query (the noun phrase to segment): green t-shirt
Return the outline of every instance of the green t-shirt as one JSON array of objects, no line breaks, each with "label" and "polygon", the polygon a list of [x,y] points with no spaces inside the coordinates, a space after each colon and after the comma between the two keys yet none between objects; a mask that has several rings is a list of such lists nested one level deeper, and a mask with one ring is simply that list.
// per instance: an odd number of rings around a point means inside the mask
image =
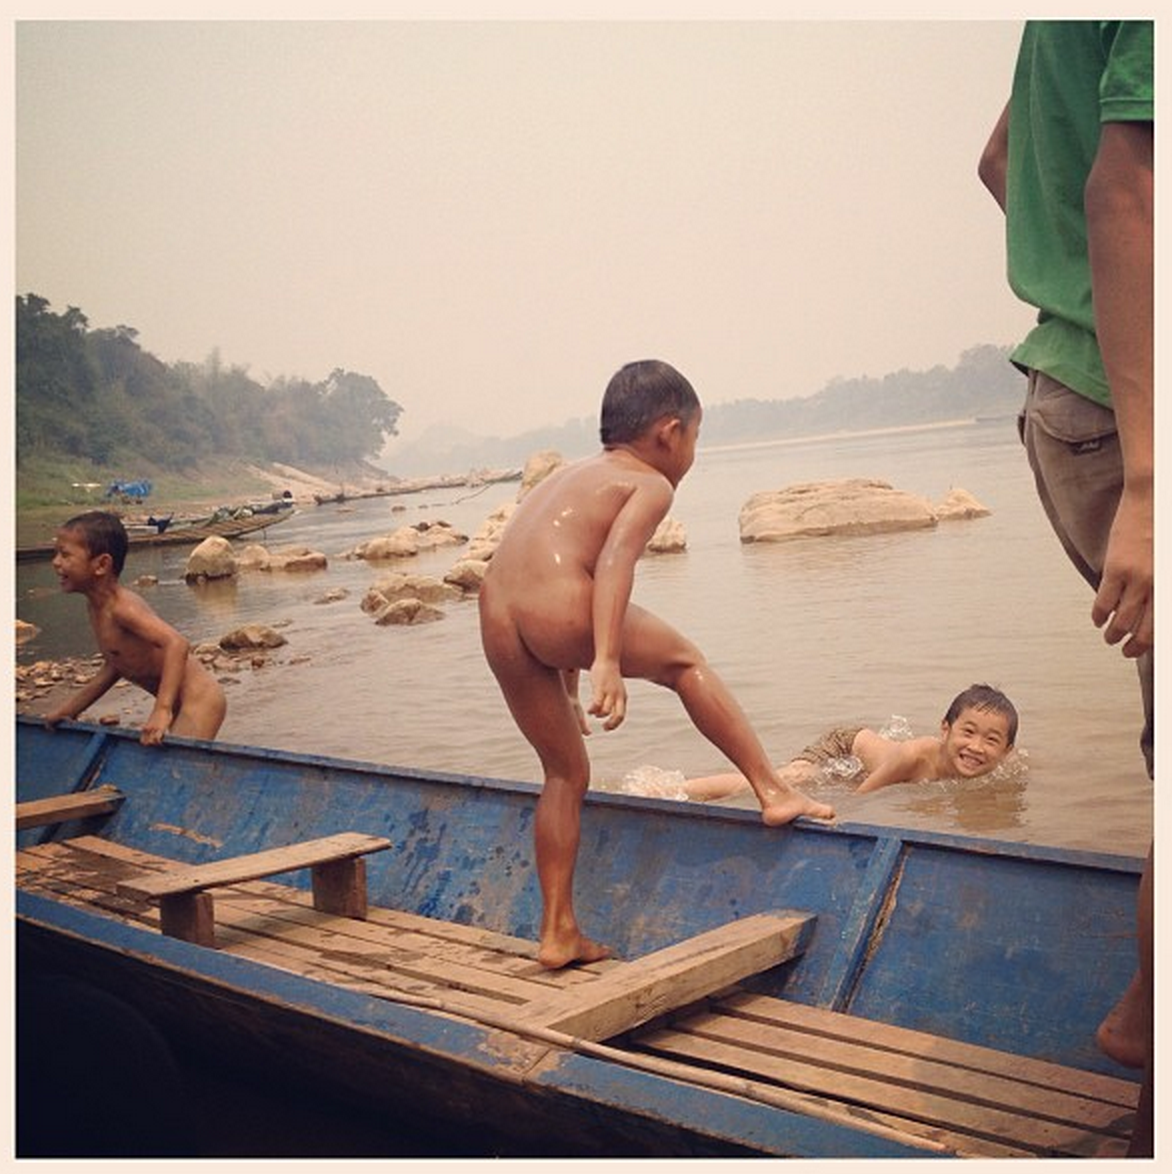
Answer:
[{"label": "green t-shirt", "polygon": [[1095,333],[1084,205],[1084,187],[1097,150],[1102,122],[1154,120],[1153,22],[1042,21],[1026,23],[1016,67],[1010,105],[1006,219],[1009,283],[1016,295],[1039,310],[1037,325],[1011,355],[1023,367],[1038,369],[1091,399],[1110,407],[1109,389]]}]

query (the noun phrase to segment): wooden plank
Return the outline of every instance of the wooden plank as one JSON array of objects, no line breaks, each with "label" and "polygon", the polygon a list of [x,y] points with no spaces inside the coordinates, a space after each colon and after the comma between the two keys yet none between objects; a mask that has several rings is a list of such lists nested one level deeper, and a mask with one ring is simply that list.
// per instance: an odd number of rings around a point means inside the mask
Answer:
[{"label": "wooden plank", "polygon": [[814,921],[811,916],[789,913],[761,913],[724,925],[611,970],[586,987],[555,993],[528,1006],[520,1020],[529,1025],[551,1029],[584,1039],[602,1040],[626,1031],[668,1011],[724,989],[746,977],[786,961],[800,952]]},{"label": "wooden plank", "polygon": [[24,829],[111,813],[117,809],[126,796],[108,784],[92,790],[69,793],[16,804],[16,831]]},{"label": "wooden plank", "polygon": [[1131,1081],[969,1043],[773,997],[739,991],[720,1000],[713,1009],[764,1023],[777,1024],[831,1037],[867,1041],[871,1046],[909,1055],[929,1058],[961,1068],[998,1075],[1049,1089],[1062,1091],[1133,1109],[1138,1104],[1139,1084]]},{"label": "wooden plank", "polygon": [[1022,1081],[996,1073],[982,1072],[936,1059],[929,1054],[911,1055],[873,1046],[869,1039],[871,1021],[848,1016],[842,1039],[801,1031],[759,1021],[706,1012],[692,1016],[678,1025],[698,1036],[766,1052],[771,1056],[815,1063],[826,1070],[869,1076],[913,1090],[926,1090],[981,1104],[1001,1106],[1086,1129],[1125,1134],[1130,1127],[1131,1112],[1122,1106]]},{"label": "wooden plank", "polygon": [[198,865],[183,865],[123,882],[121,887],[127,895],[155,898],[240,882],[390,848],[390,840],[361,833],[342,833],[335,835]]},{"label": "wooden plank", "polygon": [[705,1038],[674,1028],[650,1031],[640,1037],[638,1043],[656,1054],[688,1062],[716,1065],[806,1093],[834,1098],[899,1117],[909,1124],[904,1127],[927,1136],[936,1136],[927,1130],[943,1130],[951,1135],[969,1139],[961,1149],[969,1156],[995,1156],[1003,1146],[1045,1156],[1124,1156],[1128,1144],[1126,1138],[1110,1136],[1051,1121],[1041,1121],[1012,1109],[975,1104],[924,1090],[910,1089],[891,1084],[880,1075],[863,1076],[771,1054],[754,1048]]}]

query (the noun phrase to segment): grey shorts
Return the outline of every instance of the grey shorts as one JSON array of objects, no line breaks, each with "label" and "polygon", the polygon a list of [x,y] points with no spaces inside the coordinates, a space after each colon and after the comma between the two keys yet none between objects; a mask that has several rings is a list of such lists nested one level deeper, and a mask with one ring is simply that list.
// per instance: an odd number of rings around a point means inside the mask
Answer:
[{"label": "grey shorts", "polygon": [[[1025,402],[1017,424],[1037,486],[1038,496],[1053,529],[1070,560],[1093,589],[1097,589],[1101,577],[1109,535],[1122,490],[1124,465],[1113,411],[1077,393],[1040,371],[1030,371]],[[1154,726],[1153,695],[1153,658],[1150,653],[1137,659],[1145,723],[1140,742],[1149,777],[1153,776]]]},{"label": "grey shorts", "polygon": [[854,739],[864,726],[840,726],[832,729],[793,757],[799,760],[805,761],[820,767],[834,760],[852,757]]}]

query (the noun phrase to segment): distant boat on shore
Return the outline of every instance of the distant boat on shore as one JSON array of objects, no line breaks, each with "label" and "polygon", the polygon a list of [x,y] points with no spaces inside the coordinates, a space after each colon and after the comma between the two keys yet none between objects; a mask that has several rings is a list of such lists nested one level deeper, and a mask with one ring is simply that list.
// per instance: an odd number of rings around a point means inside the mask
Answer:
[{"label": "distant boat on shore", "polygon": [[389,485],[378,485],[373,488],[348,490],[342,485],[337,493],[330,494],[318,493],[313,494],[316,505],[340,504],[350,501],[386,496],[396,496],[437,489],[472,487],[521,480],[523,472],[520,468],[507,470],[475,472],[465,475],[440,475],[396,482]]},{"label": "distant boat on shore", "polygon": [[[224,507],[205,517],[178,521],[171,516],[142,523],[127,523],[126,527],[131,548],[168,545],[194,545],[211,536],[220,536],[229,540],[270,527],[292,516],[295,511],[290,500],[280,500],[256,506]],[[55,545],[52,541],[16,548],[17,562],[49,558],[55,553]]]}]

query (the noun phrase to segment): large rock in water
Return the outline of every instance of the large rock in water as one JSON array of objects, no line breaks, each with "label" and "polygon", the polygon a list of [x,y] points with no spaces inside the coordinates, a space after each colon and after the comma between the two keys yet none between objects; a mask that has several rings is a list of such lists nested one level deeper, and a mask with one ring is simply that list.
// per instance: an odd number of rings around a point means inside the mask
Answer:
[{"label": "large rock in water", "polygon": [[889,483],[868,479],[849,479],[837,481],[796,484],[780,490],[755,493],[746,501],[739,514],[740,536],[743,543],[781,541],[801,537],[837,534],[860,535],[910,529],[934,527],[938,521],[937,511],[927,499],[895,489]]},{"label": "large rock in water", "polygon": [[188,557],[185,572],[186,582],[232,577],[237,573],[237,564],[230,542],[221,536],[214,535],[206,538],[198,544]]},{"label": "large rock in water", "polygon": [[940,521],[959,520],[988,516],[991,511],[980,503],[972,494],[962,488],[953,488],[935,508]]}]

